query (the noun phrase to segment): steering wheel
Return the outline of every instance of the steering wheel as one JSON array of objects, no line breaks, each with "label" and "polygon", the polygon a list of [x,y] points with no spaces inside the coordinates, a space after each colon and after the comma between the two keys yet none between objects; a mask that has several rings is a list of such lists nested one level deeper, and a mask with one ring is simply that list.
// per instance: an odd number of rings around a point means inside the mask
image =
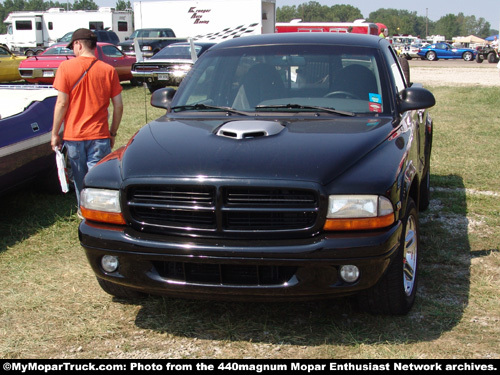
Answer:
[{"label": "steering wheel", "polygon": [[343,96],[346,98],[356,99],[360,99],[358,96],[352,93],[345,91],[334,91],[327,94],[323,96],[327,98],[338,96]]}]

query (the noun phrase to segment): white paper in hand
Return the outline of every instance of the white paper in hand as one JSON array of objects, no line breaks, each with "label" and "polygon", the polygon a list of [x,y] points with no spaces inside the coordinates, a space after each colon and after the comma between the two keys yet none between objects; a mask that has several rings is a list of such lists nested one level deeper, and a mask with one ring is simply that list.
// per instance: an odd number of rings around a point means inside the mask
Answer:
[{"label": "white paper in hand", "polygon": [[58,171],[58,175],[61,187],[63,193],[67,193],[69,190],[68,179],[66,165],[64,156],[61,152],[60,150],[56,149],[56,162]]}]

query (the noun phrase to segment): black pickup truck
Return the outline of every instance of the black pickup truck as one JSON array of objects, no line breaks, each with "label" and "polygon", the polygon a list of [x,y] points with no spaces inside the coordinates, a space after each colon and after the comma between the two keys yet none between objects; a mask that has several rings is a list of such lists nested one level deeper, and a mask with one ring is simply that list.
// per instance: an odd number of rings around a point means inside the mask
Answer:
[{"label": "black pickup truck", "polygon": [[427,109],[435,104],[435,97],[420,85],[407,83],[397,57],[388,40],[369,35],[326,33],[285,33],[243,37],[218,43],[200,57],[176,90],[166,87],[153,92],[152,105],[166,109],[165,115],[141,128],[126,146],[109,155],[87,174],[81,200],[83,220],[79,227],[79,239],[102,288],[113,296],[130,297],[140,293],[236,300],[299,300],[356,294],[363,309],[377,314],[407,314],[413,304],[417,289],[421,252],[419,240],[419,211],[429,206],[429,181],[433,124]]},{"label": "black pickup truck", "polygon": [[152,56],[168,45],[174,43],[187,41],[187,38],[177,38],[173,30],[169,28],[146,28],[135,30],[127,40],[118,44],[118,46],[125,54],[135,56],[134,40],[137,39],[143,56],[147,58]]}]

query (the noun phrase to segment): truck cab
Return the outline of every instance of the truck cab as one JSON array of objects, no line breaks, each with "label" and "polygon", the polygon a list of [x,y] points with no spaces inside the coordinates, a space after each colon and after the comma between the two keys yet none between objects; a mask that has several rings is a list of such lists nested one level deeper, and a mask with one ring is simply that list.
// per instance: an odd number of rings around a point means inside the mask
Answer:
[{"label": "truck cab", "polygon": [[135,56],[134,42],[137,38],[142,53],[144,57],[151,57],[169,44],[176,42],[186,41],[186,39],[177,39],[173,30],[169,28],[144,28],[135,30],[125,41],[118,44],[118,46],[125,54]]},{"label": "truck cab", "polygon": [[7,34],[2,35],[2,40],[0,42],[8,46],[10,50],[16,53],[31,55],[43,51],[45,42],[44,37],[42,15],[32,15],[34,16],[19,17],[8,19],[6,20]]}]

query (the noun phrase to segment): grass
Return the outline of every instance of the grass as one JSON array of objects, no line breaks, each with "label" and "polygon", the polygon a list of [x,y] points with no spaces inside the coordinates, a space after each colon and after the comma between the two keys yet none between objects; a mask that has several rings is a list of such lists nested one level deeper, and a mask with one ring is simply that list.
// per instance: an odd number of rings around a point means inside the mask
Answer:
[{"label": "grass", "polygon": [[[500,120],[498,88],[467,88],[433,87],[438,102],[432,112],[435,125],[431,182],[433,192],[430,209],[421,216],[422,246],[421,284],[414,309],[405,317],[372,316],[358,312],[348,299],[314,302],[257,304],[211,302],[152,297],[136,301],[113,299],[99,288],[78,241],[75,199],[73,195],[47,195],[32,187],[0,198],[0,358],[354,358],[500,358],[499,248],[500,230]],[[149,94],[142,88],[127,86],[123,92],[126,111],[116,144],[125,144],[141,125],[164,112],[149,106]]]}]

